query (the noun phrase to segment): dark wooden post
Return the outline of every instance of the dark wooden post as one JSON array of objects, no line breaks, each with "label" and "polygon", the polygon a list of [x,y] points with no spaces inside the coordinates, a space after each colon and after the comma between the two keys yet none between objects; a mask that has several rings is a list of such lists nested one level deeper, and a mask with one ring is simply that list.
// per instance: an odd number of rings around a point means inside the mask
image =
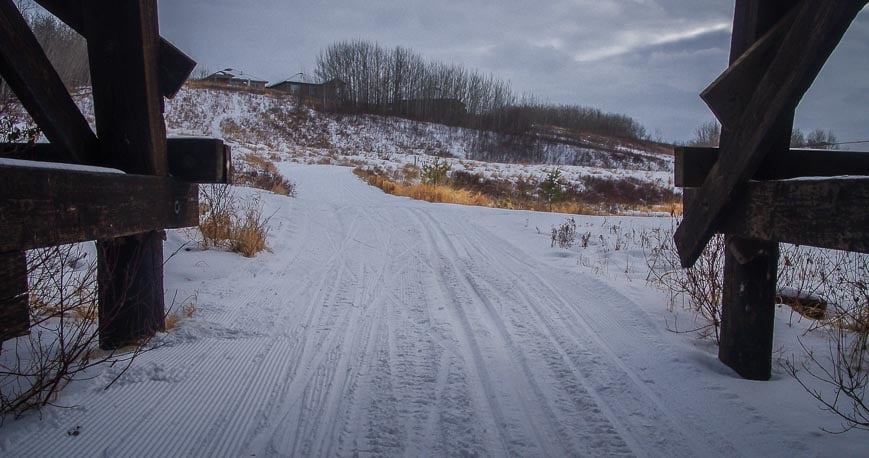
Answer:
[{"label": "dark wooden post", "polygon": [[[771,375],[771,362],[774,326],[775,301],[779,247],[777,242],[760,242],[731,236],[726,242],[719,354],[719,359],[737,372],[742,377],[753,380],[768,380]],[[784,16],[789,9],[769,0],[736,0],[730,60],[731,65],[758,39]],[[775,128],[766,134],[773,137],[773,151],[788,151],[794,115],[792,111],[781,116]],[[722,131],[721,139],[722,147],[729,139],[731,134],[725,125]]]},{"label": "dark wooden post", "polygon": [[[167,176],[166,134],[162,112],[162,98],[158,76],[158,60],[159,38],[156,0],[85,0],[83,4],[84,34],[87,38],[101,162],[130,173]],[[164,321],[162,232],[152,232],[98,242],[98,280],[100,292],[100,345],[104,348],[117,348],[165,329]]]},{"label": "dark wooden post", "polygon": [[9,339],[27,334],[29,329],[28,292],[26,259],[24,252],[9,252],[0,254],[0,349],[3,341]]}]

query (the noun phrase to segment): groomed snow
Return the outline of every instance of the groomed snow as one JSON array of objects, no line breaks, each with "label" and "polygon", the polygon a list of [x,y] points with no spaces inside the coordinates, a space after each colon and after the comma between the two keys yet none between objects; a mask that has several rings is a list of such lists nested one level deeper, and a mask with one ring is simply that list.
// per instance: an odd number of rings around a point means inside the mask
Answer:
[{"label": "groomed snow", "polygon": [[[670,224],[667,218],[575,217],[580,230],[595,232],[590,248],[550,249],[549,228],[565,220],[563,215],[425,203],[387,195],[357,180],[349,168],[280,164],[281,170],[297,183],[298,197],[293,199],[240,188],[239,193],[261,193],[271,218],[270,251],[252,259],[219,251],[182,250],[166,263],[167,300],[194,300],[197,312],[157,339],[160,347],[142,355],[112,387],[103,389],[118,369],[100,368],[93,380],[75,383],[62,392],[56,404],[15,421],[7,419],[0,430],[0,452],[5,456],[505,456],[865,456],[869,437],[860,431],[836,436],[819,432],[819,427],[838,428],[837,419],[821,410],[777,364],[772,382],[744,382],[716,360],[715,347],[688,334],[671,333],[673,320],[690,321],[690,316],[666,312],[666,298],[646,284],[643,255],[635,249],[613,250],[593,241],[617,227],[626,232]],[[775,345],[786,358],[808,326],[780,310]],[[171,231],[165,248],[167,257],[189,240],[189,231]]]}]

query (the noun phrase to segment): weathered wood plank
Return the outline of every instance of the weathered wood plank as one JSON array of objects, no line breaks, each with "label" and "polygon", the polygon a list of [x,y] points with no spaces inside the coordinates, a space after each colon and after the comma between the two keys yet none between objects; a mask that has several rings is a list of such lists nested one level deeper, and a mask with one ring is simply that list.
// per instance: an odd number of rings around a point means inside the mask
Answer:
[{"label": "weathered wood plank", "polygon": [[61,80],[20,13],[11,0],[0,0],[0,72],[18,98],[51,142],[63,147],[66,162],[92,163],[95,158],[97,139],[84,117],[76,106]]},{"label": "weathered wood plank", "polygon": [[737,372],[741,377],[751,380],[768,380],[771,376],[772,347],[774,334],[775,300],[779,247],[777,243],[760,244],[749,263],[741,263],[730,248],[725,249],[724,274],[725,279],[722,290],[721,334],[719,340],[719,359]]},{"label": "weathered wood plank", "polygon": [[783,17],[764,35],[752,44],[746,43],[742,35],[746,35],[753,42],[757,28],[764,26],[761,12],[755,4],[741,8],[752,10],[745,14],[750,24],[739,26],[739,18],[735,19],[731,55],[731,63],[727,70],[723,73],[699,95],[706,102],[724,128],[731,128],[738,122],[759,83],[765,74],[794,22],[798,9],[790,7],[790,12]]},{"label": "weathered wood plank", "polygon": [[[228,183],[230,179],[230,169],[231,149],[220,139],[198,138],[169,138],[167,142],[168,164],[170,175],[183,181],[195,183]],[[5,158],[60,163],[66,163],[66,154],[54,144],[39,143],[35,144],[13,143],[0,143],[0,157]]]},{"label": "weathered wood plank", "polygon": [[[777,242],[752,240],[729,235],[725,240],[725,251],[722,299],[722,320],[719,338],[719,359],[745,378],[759,380],[767,380],[771,372],[771,354],[774,329],[774,306],[773,295],[776,290],[775,278],[779,247]],[[761,36],[782,23],[782,19],[795,2],[784,5],[773,0],[736,0],[730,59],[731,66],[749,50]],[[765,154],[776,154],[788,150],[793,120],[793,110],[786,110],[765,136],[771,143]],[[734,132],[729,128],[742,114],[752,94],[747,92],[732,108],[737,112],[718,115],[733,117],[722,126],[721,145],[728,145]],[[752,63],[764,72],[746,75],[752,86],[757,83],[768,68],[767,62],[759,61]]]},{"label": "weathered wood plank", "polygon": [[692,266],[714,232],[727,207],[738,194],[739,188],[751,178],[776,140],[767,135],[789,111],[794,109],[849,26],[865,3],[861,0],[835,0],[816,2],[804,0],[799,6],[800,10],[791,29],[737,124],[733,127],[734,135],[724,146],[722,154],[727,160],[717,162],[704,182],[700,196],[686,211],[683,221],[676,231],[675,240],[682,266]]},{"label": "weathered wood plank", "polygon": [[28,291],[26,257],[23,251],[0,253],[0,344],[6,340],[28,334],[29,329]]},{"label": "weathered wood plank", "polygon": [[[869,176],[869,152],[826,150],[792,149],[786,151],[774,150],[766,156],[752,179],[759,180],[776,180],[803,177],[830,177],[846,175]],[[677,187],[700,187],[719,157],[720,148],[677,147],[675,153],[674,180]]]},{"label": "weathered wood plank", "polygon": [[98,265],[97,280],[99,287],[98,295],[99,305],[99,346],[104,349],[114,349],[137,343],[152,336],[158,331],[165,331],[163,272],[163,245],[164,233],[160,231],[152,231],[127,237],[98,241],[97,246]]},{"label": "weathered wood plank", "polygon": [[189,182],[204,183],[228,183],[232,180],[230,176],[231,148],[220,139],[188,138],[170,138],[167,143],[169,171],[171,175]]},{"label": "weathered wood plank", "polygon": [[[160,38],[159,45],[159,82],[162,95],[171,99],[179,91],[195,67],[196,62],[165,39]],[[41,6],[64,22],[79,33],[87,37],[84,32],[83,0],[35,0]]]},{"label": "weathered wood plank", "polygon": [[100,146],[100,163],[130,173],[166,176],[168,172],[166,152],[166,135],[156,70],[158,29],[156,0],[128,0],[106,1],[87,0],[83,2],[84,30],[87,37],[93,92],[94,110]]},{"label": "weathered wood plank", "polygon": [[[102,156],[107,164],[130,173],[166,176],[168,172],[166,134],[162,110],[163,104],[158,76],[159,27],[156,0],[85,0],[83,4],[84,34],[87,38],[93,90],[94,110]],[[100,327],[101,347],[108,349],[151,336],[164,329],[164,309],[162,255],[162,238],[157,232],[152,231],[118,239],[97,241]]]},{"label": "weathered wood plank", "polygon": [[68,243],[117,237],[154,230],[195,226],[198,222],[198,187],[173,178],[36,168],[0,166],[0,235],[0,252],[29,249]]},{"label": "weathered wood plank", "polygon": [[720,228],[721,232],[754,239],[766,240],[833,249],[869,253],[869,213],[866,209],[869,202],[869,178],[842,178],[826,180],[801,180],[749,182],[747,193],[736,201]]}]

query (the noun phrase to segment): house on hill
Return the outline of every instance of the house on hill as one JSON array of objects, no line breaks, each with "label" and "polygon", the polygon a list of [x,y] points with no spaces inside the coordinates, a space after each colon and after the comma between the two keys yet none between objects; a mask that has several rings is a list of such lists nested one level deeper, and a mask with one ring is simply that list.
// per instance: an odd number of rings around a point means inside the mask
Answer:
[{"label": "house on hill", "polygon": [[290,78],[268,86],[269,89],[289,93],[299,97],[302,100],[312,103],[322,104],[323,108],[332,107],[340,104],[344,100],[345,90],[345,83],[339,79],[334,79],[323,82],[300,73]]},{"label": "house on hill", "polygon": [[245,87],[257,89],[263,89],[267,86],[268,81],[243,72],[244,71],[229,68],[215,72],[202,79],[206,81],[228,86],[237,87]]}]

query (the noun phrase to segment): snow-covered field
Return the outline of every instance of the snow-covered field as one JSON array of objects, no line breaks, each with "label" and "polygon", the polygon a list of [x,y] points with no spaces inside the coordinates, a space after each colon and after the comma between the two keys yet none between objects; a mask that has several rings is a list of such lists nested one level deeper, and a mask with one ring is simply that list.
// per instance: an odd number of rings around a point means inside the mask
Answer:
[{"label": "snow-covered field", "polygon": [[[594,232],[589,248],[551,249],[548,231],[565,215],[424,203],[387,195],[355,178],[348,167],[278,164],[297,185],[298,198],[262,194],[270,220],[270,251],[250,260],[231,253],[199,250],[193,243],[169,260],[166,267],[167,298],[194,298],[197,312],[157,339],[159,347],[140,356],[119,381],[106,390],[117,369],[96,369],[93,380],[76,382],[61,393],[54,406],[5,422],[0,429],[0,453],[4,456],[474,456],[866,456],[869,436],[859,430],[837,436],[820,432],[819,427],[839,428],[836,418],[821,410],[778,364],[771,382],[745,382],[716,360],[716,347],[689,334],[670,333],[674,318],[690,328],[690,315],[667,312],[665,296],[647,285],[642,251],[631,247],[615,251],[600,237],[618,227],[626,232],[670,224],[667,218],[575,217],[580,230]],[[810,345],[821,341],[780,309],[776,337],[777,359],[800,353],[797,336]],[[191,240],[187,231],[170,231],[166,257]]]}]

